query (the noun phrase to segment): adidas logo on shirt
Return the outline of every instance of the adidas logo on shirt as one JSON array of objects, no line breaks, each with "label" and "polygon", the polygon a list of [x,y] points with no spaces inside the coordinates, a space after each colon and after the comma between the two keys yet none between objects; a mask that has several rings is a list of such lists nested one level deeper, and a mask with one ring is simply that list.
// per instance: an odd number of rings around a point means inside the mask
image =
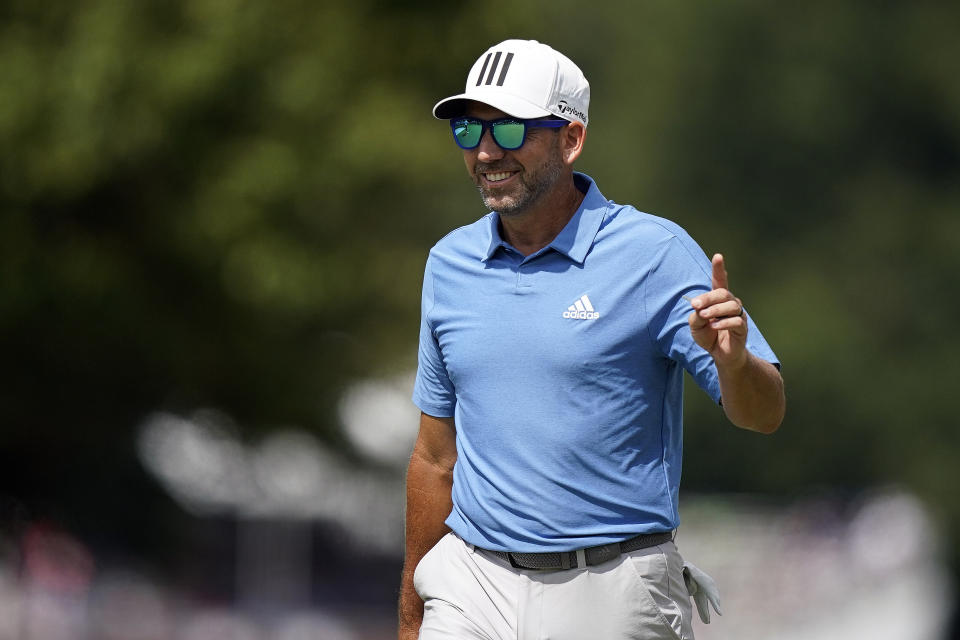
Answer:
[{"label": "adidas logo on shirt", "polygon": [[564,319],[593,320],[600,318],[600,314],[593,307],[587,295],[583,295],[562,314]]}]

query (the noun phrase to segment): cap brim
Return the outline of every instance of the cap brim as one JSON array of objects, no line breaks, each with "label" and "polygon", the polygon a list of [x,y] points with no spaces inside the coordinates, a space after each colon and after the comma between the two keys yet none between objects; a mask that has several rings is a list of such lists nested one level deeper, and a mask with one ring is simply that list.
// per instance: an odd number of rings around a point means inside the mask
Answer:
[{"label": "cap brim", "polygon": [[481,91],[477,90],[449,97],[437,103],[433,109],[434,117],[440,119],[449,119],[464,115],[470,100],[486,104],[514,117],[528,119],[548,116],[552,113],[525,100],[501,91]]}]

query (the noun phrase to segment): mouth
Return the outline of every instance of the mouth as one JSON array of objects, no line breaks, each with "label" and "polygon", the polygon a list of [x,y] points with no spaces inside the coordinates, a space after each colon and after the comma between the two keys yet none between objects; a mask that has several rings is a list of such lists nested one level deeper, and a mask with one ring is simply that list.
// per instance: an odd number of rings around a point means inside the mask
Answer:
[{"label": "mouth", "polygon": [[486,172],[480,174],[486,183],[491,184],[498,184],[504,182],[520,172],[516,171],[498,171],[496,172]]}]

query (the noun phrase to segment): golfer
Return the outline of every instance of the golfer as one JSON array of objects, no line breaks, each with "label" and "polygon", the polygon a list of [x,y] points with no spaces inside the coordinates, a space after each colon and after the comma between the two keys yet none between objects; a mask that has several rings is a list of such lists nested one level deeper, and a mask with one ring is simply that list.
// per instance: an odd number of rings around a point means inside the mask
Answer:
[{"label": "golfer", "polygon": [[423,411],[407,477],[406,561],[400,590],[400,639],[562,640],[691,639],[692,595],[704,620],[709,621],[708,599],[718,605],[711,579],[682,559],[675,544],[682,451],[682,391],[684,370],[717,402],[734,425],[766,434],[779,428],[786,406],[778,360],[729,286],[723,256],[708,257],[678,224],[608,200],[591,177],[573,170],[586,142],[590,86],[579,68],[564,55],[537,41],[507,40],[484,52],[469,71],[464,92],[441,101],[432,109],[436,118],[448,120],[469,174],[490,213],[442,238],[429,253],[424,273],[418,371],[412,400]]}]

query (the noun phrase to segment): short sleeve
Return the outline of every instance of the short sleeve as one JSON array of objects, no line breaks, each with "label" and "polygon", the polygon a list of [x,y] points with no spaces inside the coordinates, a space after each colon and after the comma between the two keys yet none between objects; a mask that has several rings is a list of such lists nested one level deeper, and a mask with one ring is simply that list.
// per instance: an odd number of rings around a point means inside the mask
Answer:
[{"label": "short sleeve", "polygon": [[421,317],[419,337],[418,366],[412,401],[426,414],[437,417],[452,417],[455,411],[456,401],[455,389],[448,375],[439,343],[430,322],[430,312],[434,306],[433,259],[428,258],[423,281],[421,301]]},{"label": "short sleeve", "polygon": [[[645,281],[644,299],[651,336],[665,356],[677,362],[688,371],[700,387],[716,402],[721,402],[718,376],[712,357],[694,341],[689,328],[688,318],[692,310],[690,302],[682,296],[692,297],[711,290],[711,262],[701,248],[679,228],[674,236],[662,248],[662,255]],[[750,316],[747,314],[748,330],[747,349],[756,356],[779,366],[779,362]]]}]

